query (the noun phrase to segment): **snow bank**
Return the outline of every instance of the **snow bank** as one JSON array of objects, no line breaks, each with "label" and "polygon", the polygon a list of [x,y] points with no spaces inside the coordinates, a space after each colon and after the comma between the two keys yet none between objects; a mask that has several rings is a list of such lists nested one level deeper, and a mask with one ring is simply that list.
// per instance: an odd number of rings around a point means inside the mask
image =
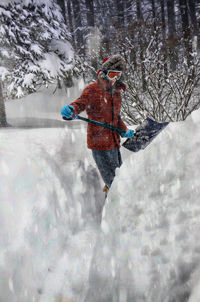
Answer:
[{"label": "snow bank", "polygon": [[[32,129],[0,129],[0,287],[0,301],[25,302],[35,301],[42,302],[55,302],[55,297],[72,300],[74,302],[106,302],[110,301],[129,302],[200,302],[200,270],[199,266],[200,244],[198,239],[200,207],[199,208],[200,178],[199,165],[200,111],[195,111],[187,121],[179,123],[171,123],[153,142],[147,149],[135,154],[123,148],[122,153],[124,164],[118,171],[107,200],[100,231],[95,221],[99,221],[103,198],[101,190],[102,184],[90,152],[86,147],[86,126],[78,120],[64,124],[60,128]],[[34,128],[36,120],[42,119],[47,127],[47,119],[60,120],[60,110],[62,106],[72,101],[78,97],[83,86],[82,80],[78,86],[65,91],[58,90],[52,95],[55,88],[44,89],[23,99],[6,103],[8,121],[20,125],[20,119],[30,119]]]},{"label": "snow bank", "polygon": [[[0,301],[13,301],[28,302],[33,301],[48,302],[55,301],[55,297],[63,297],[82,302],[87,290],[89,270],[94,248],[98,226],[96,222],[99,218],[99,209],[96,203],[104,195],[100,191],[99,177],[91,163],[91,155],[86,146],[86,130],[79,126],[79,130],[66,128],[54,129],[33,129],[29,130],[11,129],[0,129],[0,136],[1,145],[0,154],[0,262]],[[75,141],[79,141],[78,149]],[[89,190],[90,183],[94,186]]]},{"label": "snow bank", "polygon": [[[200,272],[199,268],[200,254],[199,230],[200,208],[199,200],[200,192],[200,158],[199,154],[200,138],[200,111],[196,111],[184,122],[170,124],[155,140],[147,149],[138,153],[130,153],[127,159],[119,171],[110,191],[104,214],[102,229],[98,244],[98,251],[94,257],[93,268],[90,273],[91,278],[97,281],[91,282],[89,298],[87,302],[110,301],[111,297],[121,302],[133,301],[137,302],[141,301],[150,302],[172,301],[181,302],[185,301],[196,302],[200,301],[199,288],[199,280]],[[100,294],[95,296],[95,292]]]},{"label": "snow bank", "polygon": [[73,101],[80,96],[82,88],[84,83],[82,79],[80,79],[74,82],[76,86],[66,89],[68,90],[62,89],[56,89],[56,85],[49,85],[49,87],[41,87],[39,91],[35,93],[29,95],[19,100],[19,99],[14,100],[6,102],[6,110],[8,121],[12,124],[13,120],[25,118],[36,118],[40,119],[43,118],[56,119],[61,120],[61,116],[60,113],[61,109],[64,105],[68,104]]},{"label": "snow bank", "polygon": [[[0,129],[0,140],[1,144],[0,153],[0,301],[13,301],[28,302],[32,301],[45,302],[55,301],[56,297],[67,299],[71,301],[83,301],[87,292],[89,272],[101,216],[101,211],[104,201],[104,195],[101,191],[102,184],[90,152],[86,146],[86,124],[76,121],[67,123],[61,120],[60,110],[64,105],[69,103],[79,96],[84,85],[83,81],[79,80],[76,87],[69,88],[67,91],[58,89],[53,85],[48,88],[42,87],[39,92],[27,96],[20,100],[6,102],[6,111],[9,123],[17,128]],[[41,126],[46,128],[36,129],[27,129]]]}]

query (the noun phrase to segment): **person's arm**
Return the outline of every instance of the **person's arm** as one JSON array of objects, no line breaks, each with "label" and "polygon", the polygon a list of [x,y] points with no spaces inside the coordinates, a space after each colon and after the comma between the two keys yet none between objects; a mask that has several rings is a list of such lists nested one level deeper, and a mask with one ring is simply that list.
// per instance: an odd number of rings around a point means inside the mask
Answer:
[{"label": "person's arm", "polygon": [[124,122],[123,121],[120,115],[118,117],[118,126],[119,128],[124,130],[127,131],[128,129]]},{"label": "person's arm", "polygon": [[74,109],[77,114],[78,114],[85,110],[89,100],[89,97],[91,93],[91,89],[88,87],[86,87],[83,91],[80,97],[75,101],[70,104]]},{"label": "person's arm", "polygon": [[75,113],[78,114],[83,111],[84,111],[88,102],[90,93],[90,88],[88,87],[86,87],[83,91],[80,97],[75,101],[70,104],[63,107],[61,111],[61,116],[62,114],[63,118],[72,119],[75,117]]},{"label": "person's arm", "polygon": [[121,118],[120,114],[119,117],[118,122],[118,126],[121,130],[122,129],[126,131],[125,133],[121,135],[123,137],[130,138],[134,136],[134,130],[130,129],[127,128],[127,127]]}]

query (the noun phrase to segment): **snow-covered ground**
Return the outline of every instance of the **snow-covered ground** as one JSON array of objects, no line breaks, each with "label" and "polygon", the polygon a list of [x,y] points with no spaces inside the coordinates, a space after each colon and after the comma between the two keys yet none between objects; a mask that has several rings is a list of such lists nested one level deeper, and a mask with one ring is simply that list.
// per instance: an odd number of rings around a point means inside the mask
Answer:
[{"label": "snow-covered ground", "polygon": [[58,90],[52,96],[53,89],[45,90],[20,100],[7,102],[6,107],[8,119],[16,128],[0,129],[0,302],[52,302],[56,301],[97,302],[200,302],[200,245],[198,236],[200,228],[200,173],[199,169],[200,111],[196,111],[184,122],[170,124],[146,150],[134,154],[122,148],[124,164],[118,171],[104,208],[101,226],[99,224],[101,208],[104,202],[101,181],[90,152],[86,147],[86,125],[78,121],[66,123],[60,119],[60,108],[79,96],[83,83],[78,87],[69,89],[67,93]]},{"label": "snow-covered ground", "polygon": [[[92,301],[109,301],[110,297],[115,293],[120,302],[130,301],[161,302],[182,302],[186,301],[200,302],[200,243],[199,239],[200,225],[200,157],[199,153],[200,141],[200,113],[198,109],[184,122],[170,124],[146,150],[129,156],[119,171],[111,189],[104,213],[104,218],[102,224],[102,232],[96,259],[93,264],[94,269],[91,273],[92,278],[97,280],[93,293],[98,290],[103,296]],[[99,280],[104,280],[103,287]],[[104,262],[100,261],[104,257]]]}]

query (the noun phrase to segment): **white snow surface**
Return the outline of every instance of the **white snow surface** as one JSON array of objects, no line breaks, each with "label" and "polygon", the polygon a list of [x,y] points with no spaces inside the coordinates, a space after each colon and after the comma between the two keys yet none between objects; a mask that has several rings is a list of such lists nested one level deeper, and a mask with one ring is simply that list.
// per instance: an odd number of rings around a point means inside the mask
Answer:
[{"label": "white snow surface", "polygon": [[57,91],[52,95],[53,89],[45,89],[20,100],[6,102],[6,109],[9,121],[15,128],[0,129],[0,302],[28,302],[32,301],[43,302],[65,301],[84,302],[107,302],[111,301],[128,302],[200,302],[200,244],[199,240],[200,222],[200,173],[199,169],[200,161],[199,151],[200,141],[200,110],[195,111],[185,122],[172,123],[143,151],[135,154],[121,147],[124,163],[117,173],[104,207],[102,222],[99,226],[100,209],[103,204],[102,183],[89,150],[86,146],[86,127],[82,122],[76,121],[66,123],[60,120],[60,109],[65,103],[69,103],[80,95],[83,83],[79,82],[77,86],[67,91]]},{"label": "white snow surface", "polygon": [[0,66],[0,72],[2,81],[3,81],[8,73],[8,70],[4,67]]},{"label": "white snow surface", "polygon": [[147,149],[135,154],[130,154],[118,172],[111,189],[104,213],[104,218],[102,224],[102,256],[105,252],[108,258],[107,264],[110,268],[110,274],[109,279],[114,275],[114,285],[120,288],[124,294],[124,298],[119,301],[144,301],[148,302],[175,301],[190,301],[200,302],[199,282],[200,278],[200,243],[198,239],[200,228],[200,172],[199,168],[200,162],[199,150],[200,142],[200,110],[194,112],[185,122],[171,123],[155,140]]}]

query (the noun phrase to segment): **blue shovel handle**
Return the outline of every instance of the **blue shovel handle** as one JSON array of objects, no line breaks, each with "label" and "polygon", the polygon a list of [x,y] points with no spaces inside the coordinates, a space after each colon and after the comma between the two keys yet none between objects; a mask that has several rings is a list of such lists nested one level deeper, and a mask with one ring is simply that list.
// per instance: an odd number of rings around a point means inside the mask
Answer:
[{"label": "blue shovel handle", "polygon": [[69,118],[69,119],[65,117],[63,117],[63,119],[68,121],[71,120],[75,119],[79,119],[88,123],[94,124],[105,128],[108,129],[113,130],[111,131],[116,131],[121,135],[125,134],[126,132],[126,131],[117,127],[110,125],[106,124],[96,121],[86,118],[83,117],[79,115],[74,111],[74,113],[73,118]]}]

